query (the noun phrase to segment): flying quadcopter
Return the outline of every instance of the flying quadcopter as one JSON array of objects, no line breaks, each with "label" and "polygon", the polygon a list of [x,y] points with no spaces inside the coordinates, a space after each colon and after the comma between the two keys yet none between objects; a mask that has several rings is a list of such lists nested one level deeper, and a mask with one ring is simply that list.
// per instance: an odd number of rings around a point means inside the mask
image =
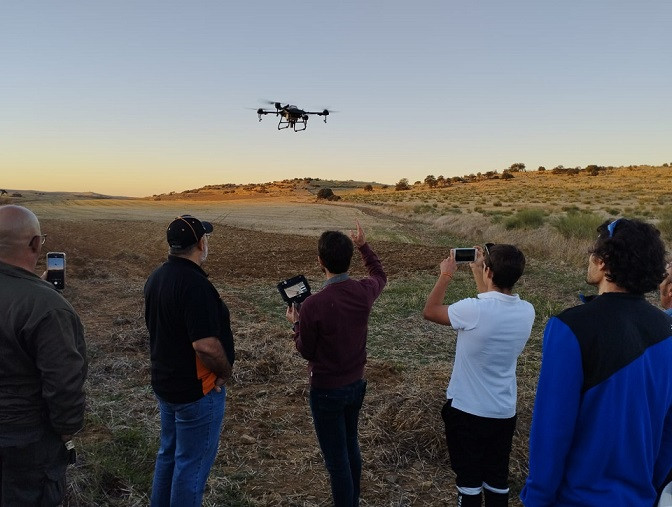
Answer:
[{"label": "flying quadcopter", "polygon": [[327,123],[327,116],[331,113],[328,109],[318,112],[303,110],[294,105],[283,105],[279,102],[268,102],[275,107],[275,110],[268,110],[261,108],[257,109],[257,113],[260,121],[262,120],[262,115],[273,114],[280,118],[278,125],[278,130],[291,128],[296,132],[306,130],[309,115],[316,115],[324,117],[324,122]]}]

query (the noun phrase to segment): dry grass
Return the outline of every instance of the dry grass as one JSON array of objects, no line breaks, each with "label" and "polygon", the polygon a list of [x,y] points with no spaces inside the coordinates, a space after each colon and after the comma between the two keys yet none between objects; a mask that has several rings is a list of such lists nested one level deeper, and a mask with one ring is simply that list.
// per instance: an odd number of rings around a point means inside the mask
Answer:
[{"label": "dry grass", "polygon": [[[518,286],[519,293],[534,304],[538,315],[530,341],[518,363],[519,419],[511,462],[511,485],[515,497],[527,474],[527,441],[541,353],[541,333],[548,316],[576,302],[576,293],[583,289],[586,240],[566,239],[549,224],[537,229],[507,229],[484,213],[411,213],[404,202],[395,208],[372,204],[318,205],[270,199],[268,203],[125,201],[32,202],[49,237],[48,250],[62,250],[68,253],[68,288],[65,294],[81,315],[86,328],[90,359],[86,429],[77,437],[81,460],[69,473],[68,505],[147,505],[158,435],[158,414],[149,383],[148,339],[143,320],[142,286],[149,272],[166,258],[164,227],[174,214],[188,211],[216,222],[207,270],[231,310],[238,355],[234,376],[228,387],[225,422],[218,457],[208,483],[205,505],[232,506],[284,505],[307,506],[329,505],[328,482],[313,432],[307,400],[305,363],[295,352],[275,283],[302,271],[317,288],[322,276],[315,261],[316,232],[328,227],[349,229],[355,217],[362,221],[390,276],[390,283],[373,310],[369,340],[368,389],[360,427],[364,466],[362,506],[444,505],[454,501],[453,475],[448,465],[440,412],[454,354],[454,331],[423,321],[420,312],[447,246],[477,244],[486,241],[518,243],[528,255],[528,270]],[[451,301],[473,294],[473,283],[466,272],[459,272],[446,297]],[[507,199],[490,187],[486,202]],[[363,275],[362,267],[355,262],[353,275]],[[536,199],[529,189],[518,196]],[[558,206],[570,205],[558,197]]]}]

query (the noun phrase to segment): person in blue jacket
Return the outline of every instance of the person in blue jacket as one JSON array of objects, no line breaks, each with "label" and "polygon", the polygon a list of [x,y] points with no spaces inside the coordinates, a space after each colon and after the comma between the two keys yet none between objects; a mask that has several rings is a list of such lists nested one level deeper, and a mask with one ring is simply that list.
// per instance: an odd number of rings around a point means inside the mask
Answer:
[{"label": "person in blue jacket", "polygon": [[587,303],[567,310],[549,320],[544,333],[542,362],[531,427],[529,475],[519,497],[525,506],[652,506],[659,491],[672,468],[672,318],[645,300],[644,294],[657,289],[665,275],[665,248],[657,228],[638,220],[619,219],[600,225],[598,238],[590,253],[586,281],[598,288],[598,296]]}]

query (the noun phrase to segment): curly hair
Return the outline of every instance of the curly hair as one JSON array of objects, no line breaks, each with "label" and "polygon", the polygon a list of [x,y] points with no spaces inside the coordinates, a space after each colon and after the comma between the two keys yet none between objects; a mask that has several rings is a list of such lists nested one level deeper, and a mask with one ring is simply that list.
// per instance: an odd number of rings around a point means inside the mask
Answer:
[{"label": "curly hair", "polygon": [[329,272],[333,274],[338,274],[345,273],[349,269],[354,250],[354,246],[352,240],[340,231],[324,231],[318,241],[318,254],[324,265]]},{"label": "curly hair", "polygon": [[599,235],[591,253],[603,261],[606,267],[606,279],[633,294],[643,294],[657,289],[665,276],[666,258],[665,245],[661,239],[659,230],[652,225],[636,219],[618,219],[614,221],[608,220],[597,228]]}]

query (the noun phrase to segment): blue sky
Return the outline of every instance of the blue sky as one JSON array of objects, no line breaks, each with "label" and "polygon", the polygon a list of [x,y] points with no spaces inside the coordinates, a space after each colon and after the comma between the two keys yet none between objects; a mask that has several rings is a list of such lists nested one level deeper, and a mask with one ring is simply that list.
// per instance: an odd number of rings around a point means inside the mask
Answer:
[{"label": "blue sky", "polygon": [[[261,182],[304,176],[394,183],[400,179],[421,180],[428,174],[449,176],[503,169],[518,161],[529,167],[649,164],[672,162],[672,42],[672,1],[477,1],[246,2],[149,0],[45,1],[20,0],[0,3],[0,188],[85,191],[138,196],[196,188],[207,184]],[[308,110],[335,109],[326,124],[314,116],[305,132],[278,131],[272,116],[259,123],[254,111],[264,100],[290,102]]]}]

